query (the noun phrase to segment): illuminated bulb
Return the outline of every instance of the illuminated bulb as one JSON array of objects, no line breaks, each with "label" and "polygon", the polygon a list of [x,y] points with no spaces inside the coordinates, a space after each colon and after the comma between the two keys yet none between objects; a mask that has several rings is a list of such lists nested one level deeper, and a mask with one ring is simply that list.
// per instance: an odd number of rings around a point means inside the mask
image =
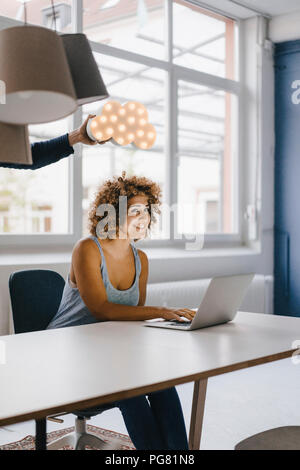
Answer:
[{"label": "illuminated bulb", "polygon": [[113,137],[115,143],[124,146],[132,143],[141,149],[148,149],[152,147],[156,138],[156,131],[153,125],[148,122],[148,111],[140,102],[130,101],[123,105],[116,101],[110,101],[103,106],[102,110],[102,114],[91,122],[91,135],[99,141],[106,140]]}]

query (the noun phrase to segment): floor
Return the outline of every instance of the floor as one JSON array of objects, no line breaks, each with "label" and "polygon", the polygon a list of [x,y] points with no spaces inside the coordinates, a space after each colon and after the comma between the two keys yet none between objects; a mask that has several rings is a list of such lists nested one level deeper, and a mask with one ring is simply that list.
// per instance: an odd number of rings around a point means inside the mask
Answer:
[{"label": "floor", "polygon": [[[236,372],[230,373],[209,379],[208,383],[201,449],[219,450],[224,449],[233,449],[236,443],[251,435],[273,427],[288,425],[300,425],[300,408],[299,404],[300,388],[300,364],[294,364],[290,358]],[[105,412],[89,421],[90,424],[127,434],[120,411],[116,408]],[[34,434],[35,426],[33,421],[26,422],[0,428],[0,445],[18,440],[29,434]],[[187,429],[189,429],[193,384],[189,383],[177,387],[183,409]],[[64,424],[58,424],[47,421],[47,432],[57,429],[72,426],[74,422],[74,415],[64,415]]]}]

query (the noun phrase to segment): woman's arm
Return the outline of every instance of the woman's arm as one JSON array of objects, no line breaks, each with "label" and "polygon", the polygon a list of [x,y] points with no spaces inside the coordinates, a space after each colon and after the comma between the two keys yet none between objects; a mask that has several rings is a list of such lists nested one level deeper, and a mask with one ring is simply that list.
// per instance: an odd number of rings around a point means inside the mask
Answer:
[{"label": "woman's arm", "polygon": [[114,303],[108,301],[104,284],[102,278],[100,269],[101,261],[101,255],[94,241],[90,239],[85,239],[78,242],[73,250],[72,259],[72,264],[77,287],[84,302],[88,309],[97,319],[109,321],[116,320],[124,321],[143,320],[158,318],[172,319],[181,320],[180,316],[184,316],[190,320],[194,317],[194,311],[187,309],[176,309],[164,307],[148,306],[140,305],[140,303],[144,303],[146,294],[145,285],[147,281],[148,271],[148,265],[142,258],[142,269],[140,281],[142,288],[140,302],[138,306],[125,305]]},{"label": "woman's arm", "polygon": [[138,250],[139,258],[140,256],[141,266],[141,270],[139,284],[139,293],[140,293],[139,297],[139,301],[138,305],[140,306],[144,306],[146,299],[146,295],[148,276],[148,260],[147,256],[142,250]]}]

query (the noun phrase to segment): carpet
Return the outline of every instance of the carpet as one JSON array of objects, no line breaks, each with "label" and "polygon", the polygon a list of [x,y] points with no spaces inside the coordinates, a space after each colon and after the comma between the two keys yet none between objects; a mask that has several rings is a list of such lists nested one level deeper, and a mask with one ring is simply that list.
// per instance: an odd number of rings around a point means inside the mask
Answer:
[{"label": "carpet", "polygon": [[[126,435],[118,433],[91,425],[87,425],[87,430],[91,433],[102,439],[109,444],[112,440],[116,440],[119,445],[121,450],[135,450],[135,449],[130,438]],[[0,450],[35,450],[35,436],[29,435],[20,440],[1,446],[0,445]],[[70,427],[61,430],[57,430],[49,433],[47,433],[47,442],[49,443],[65,435],[74,431],[74,427]],[[65,446],[60,450],[73,450],[72,446]],[[93,450],[98,450],[92,448],[87,446],[86,449]]]}]

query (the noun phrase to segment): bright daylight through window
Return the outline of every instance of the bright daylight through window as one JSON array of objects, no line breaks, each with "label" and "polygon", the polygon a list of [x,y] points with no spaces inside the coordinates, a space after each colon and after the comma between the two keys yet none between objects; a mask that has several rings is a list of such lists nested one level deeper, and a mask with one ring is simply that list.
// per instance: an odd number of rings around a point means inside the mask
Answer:
[{"label": "bright daylight through window", "polygon": [[[71,220],[82,210],[82,232],[74,234],[78,237],[87,235],[87,216],[90,203],[97,188],[104,180],[125,170],[127,175],[147,176],[160,184],[163,194],[163,203],[178,211],[174,229],[171,233],[160,227],[154,238],[171,239],[178,234],[227,234],[238,233],[238,206],[232,202],[237,198],[238,155],[237,140],[239,90],[237,68],[237,27],[234,21],[181,0],[83,0],[83,11],[77,22],[90,40],[94,55],[109,94],[109,99],[124,103],[131,100],[141,102],[149,111],[149,120],[155,127],[157,134],[155,145],[149,150],[141,150],[132,146],[118,147],[110,143],[99,146],[82,146],[75,158],[82,158],[82,170],[77,167],[71,172],[72,160],[68,159],[37,171],[0,169],[0,234],[68,234],[72,232]],[[72,9],[77,1],[55,1],[55,22],[49,0],[30,0],[27,4],[27,21],[63,32],[72,32]],[[74,128],[73,116],[67,119],[44,125],[29,126],[31,142],[60,136]],[[23,23],[23,7],[17,2],[1,2],[0,15]],[[90,114],[99,114],[106,100],[79,107],[81,122]],[[82,207],[70,203],[71,188],[75,181],[82,181]]]}]

